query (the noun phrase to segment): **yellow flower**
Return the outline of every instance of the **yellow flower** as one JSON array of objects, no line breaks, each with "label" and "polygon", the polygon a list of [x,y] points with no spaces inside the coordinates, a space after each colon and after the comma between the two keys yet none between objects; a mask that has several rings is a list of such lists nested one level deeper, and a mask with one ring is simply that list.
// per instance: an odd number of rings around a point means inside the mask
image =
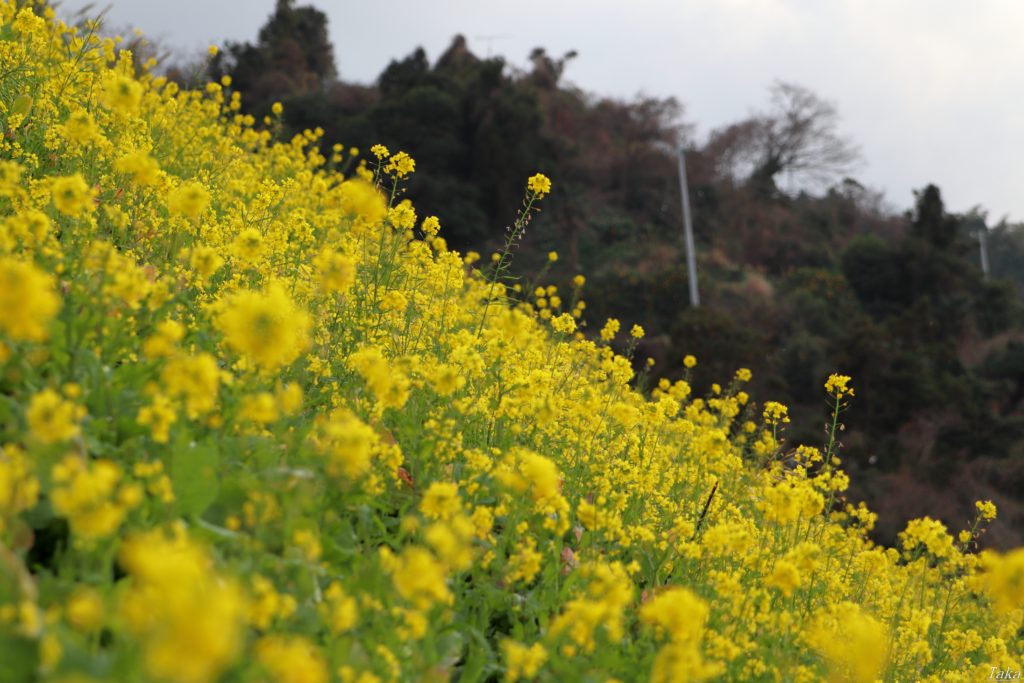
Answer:
[{"label": "yellow flower", "polygon": [[536,196],[536,198],[542,198],[551,191],[551,180],[544,175],[539,173],[532,176],[528,179],[527,186],[528,190]]},{"label": "yellow flower", "polygon": [[429,550],[416,546],[405,547],[397,558],[385,548],[381,552],[381,562],[387,572],[391,574],[393,583],[398,593],[419,609],[425,610],[436,604],[450,604],[453,600],[453,596],[448,587],[444,565],[436,559]]},{"label": "yellow flower", "polygon": [[40,482],[34,475],[34,461],[29,458],[21,448],[13,445],[0,446],[0,536],[4,533],[7,526],[6,519],[10,519],[22,511],[30,508],[37,502],[40,489]]},{"label": "yellow flower", "polygon": [[831,374],[826,382],[824,386],[827,393],[837,399],[846,396],[854,396],[854,389],[848,385],[852,377],[836,374]]},{"label": "yellow flower", "polygon": [[468,517],[461,513],[444,522],[439,522],[429,525],[424,533],[424,538],[428,544],[434,551],[440,560],[446,564],[449,570],[463,571],[472,566],[474,556],[472,543],[474,532],[474,525]]},{"label": "yellow flower", "polygon": [[373,428],[345,409],[337,409],[331,413],[330,417],[321,428],[321,432],[316,439],[318,450],[326,455],[328,459],[326,470],[330,476],[343,477],[352,480],[362,477],[370,470],[373,456],[380,452],[380,438]]},{"label": "yellow flower", "polygon": [[626,568],[619,562],[608,563],[597,561],[584,564],[578,570],[580,578],[587,582],[585,593],[567,601],[559,615],[552,620],[549,630],[551,636],[558,638],[565,632],[574,644],[568,646],[570,654],[578,647],[588,654],[594,652],[597,644],[595,636],[599,628],[605,632],[609,642],[617,642],[624,636],[623,613],[633,600],[633,584]]},{"label": "yellow flower", "polygon": [[572,315],[568,313],[564,313],[551,319],[552,328],[556,331],[565,334],[570,334],[576,330],[576,322]]},{"label": "yellow flower", "polygon": [[271,109],[272,113],[276,116],[281,116],[283,112],[283,105],[279,102],[273,102]]},{"label": "yellow flower", "polygon": [[91,114],[81,109],[77,109],[70,114],[61,127],[64,137],[71,142],[82,145],[89,143],[101,137],[100,133]]},{"label": "yellow flower", "polygon": [[980,577],[980,584],[991,599],[997,612],[1001,614],[1008,614],[1024,605],[1024,548],[1018,548],[1002,555],[991,551],[984,551],[981,555],[983,572]]},{"label": "yellow flower", "polygon": [[529,647],[513,640],[506,639],[501,642],[501,646],[504,656],[506,668],[506,681],[513,683],[521,678],[529,680],[534,679],[548,658],[548,653],[542,644],[536,643]]},{"label": "yellow flower", "polygon": [[844,601],[830,606],[819,614],[809,626],[805,638],[828,662],[836,680],[843,680],[855,683],[870,683],[876,679],[884,664],[887,656],[887,628],[873,617],[862,612],[860,605]]},{"label": "yellow flower", "polygon": [[184,328],[179,322],[172,320],[164,320],[156,324],[154,333],[143,342],[142,349],[146,356],[153,359],[172,355],[177,350],[177,345],[184,337],[185,332]]},{"label": "yellow flower", "polygon": [[644,329],[639,325],[633,325],[630,331],[630,336],[635,339],[640,339],[644,337],[645,333]]},{"label": "yellow flower", "polygon": [[408,301],[405,295],[400,290],[389,290],[382,298],[380,304],[381,311],[405,312],[408,306]]},{"label": "yellow flower", "polygon": [[263,246],[263,237],[259,230],[250,227],[243,230],[236,236],[232,244],[232,250],[235,255],[246,262],[253,262],[259,257]]},{"label": "yellow flower", "polygon": [[689,354],[684,357],[683,362],[684,368],[691,369],[697,365],[697,360],[695,356]]},{"label": "yellow flower", "polygon": [[63,214],[75,217],[93,210],[94,191],[81,175],[76,173],[75,175],[54,179],[52,186],[52,199],[55,207]]},{"label": "yellow flower", "polygon": [[991,521],[995,519],[997,515],[997,509],[995,505],[992,501],[976,501],[976,507],[981,518],[986,521]]},{"label": "yellow flower", "polygon": [[186,412],[190,418],[194,419],[214,409],[217,403],[220,380],[220,371],[215,358],[210,353],[200,353],[194,356],[177,358],[167,363],[160,374],[166,393],[172,397],[184,399]]},{"label": "yellow flower", "polygon": [[517,546],[509,559],[507,580],[514,583],[520,581],[526,584],[530,583],[541,569],[543,557],[537,550],[535,541],[532,537],[528,537]]},{"label": "yellow flower", "polygon": [[169,193],[167,199],[167,205],[169,212],[173,215],[183,215],[193,220],[197,220],[210,204],[210,195],[207,189],[200,183],[193,181],[189,181],[182,184]]},{"label": "yellow flower", "polygon": [[168,397],[162,394],[153,395],[150,405],[142,407],[138,412],[136,421],[141,425],[150,427],[153,440],[158,443],[168,443],[170,427],[177,421],[177,413]]},{"label": "yellow flower", "polygon": [[926,550],[936,558],[951,558],[956,552],[953,544],[953,540],[943,523],[927,517],[908,521],[905,531],[899,532],[899,538],[904,549],[907,554],[913,554],[916,549]]},{"label": "yellow flower", "polygon": [[359,612],[355,598],[347,594],[340,582],[333,581],[324,592],[325,601],[322,605],[321,612],[334,634],[343,633],[352,629],[357,624]]},{"label": "yellow flower", "polygon": [[721,675],[724,670],[724,665],[706,661],[703,656],[697,643],[690,641],[672,641],[658,652],[650,676],[650,683],[675,683],[679,681],[694,683],[711,679]]},{"label": "yellow flower", "polygon": [[32,396],[26,414],[29,428],[34,438],[42,443],[51,444],[63,442],[78,436],[80,432],[79,423],[86,413],[84,408],[64,399],[56,392],[51,389],[46,389]]},{"label": "yellow flower", "polygon": [[752,377],[752,372],[747,368],[741,368],[736,371],[735,376],[735,380],[742,382],[749,382]]},{"label": "yellow flower", "polygon": [[434,237],[440,232],[440,222],[437,216],[428,216],[421,222],[421,229],[426,236],[430,237]]},{"label": "yellow flower", "polygon": [[322,553],[322,546],[316,534],[308,529],[301,529],[294,532],[292,538],[293,545],[300,549],[304,558],[310,562],[314,562],[319,559]]},{"label": "yellow flower", "polygon": [[697,641],[702,636],[709,613],[709,609],[704,601],[689,590],[681,587],[671,587],[658,595],[641,607],[640,612],[641,620],[656,627],[672,641]]},{"label": "yellow flower", "polygon": [[601,339],[605,341],[611,341],[619,331],[620,327],[620,323],[617,319],[609,318],[601,330],[600,335]]},{"label": "yellow flower", "polygon": [[88,540],[108,537],[118,530],[127,511],[137,500],[121,501],[116,488],[122,476],[119,466],[108,460],[98,460],[87,463],[75,455],[70,455],[53,467],[52,474],[55,486],[51,493],[54,511],[66,518],[74,534]]},{"label": "yellow flower", "polygon": [[430,519],[449,519],[460,513],[462,509],[462,502],[459,496],[457,484],[449,482],[436,482],[431,483],[424,495],[420,505],[421,512]]},{"label": "yellow flower", "polygon": [[282,386],[279,385],[275,393],[275,399],[277,407],[283,414],[288,415],[296,414],[301,408],[303,404],[303,392],[301,387],[298,383],[292,382]]},{"label": "yellow flower", "polygon": [[266,425],[275,422],[279,417],[278,407],[274,395],[268,392],[257,392],[259,393],[243,396],[239,412],[239,419],[253,422],[260,425]]},{"label": "yellow flower", "polygon": [[410,201],[404,200],[388,211],[388,221],[395,227],[401,230],[411,230],[415,226],[416,220],[416,213]]},{"label": "yellow flower", "polygon": [[[370,152],[379,160],[382,160],[390,155],[390,153],[387,147],[383,145],[379,144],[375,144],[370,148]],[[356,150],[351,152],[352,156],[353,155],[357,154]]]},{"label": "yellow flower", "polygon": [[356,269],[354,260],[350,257],[326,246],[316,257],[313,262],[319,275],[321,289],[326,293],[337,293],[346,294],[355,282],[356,276]]},{"label": "yellow flower", "polygon": [[807,518],[819,513],[823,509],[824,501],[823,496],[805,481],[801,482],[786,481],[764,489],[764,498],[758,504],[768,520],[784,524],[789,524],[801,518]]},{"label": "yellow flower", "polygon": [[388,164],[385,167],[385,172],[393,174],[398,178],[403,178],[415,171],[415,163],[414,159],[404,152],[401,151],[390,157]]},{"label": "yellow flower", "polygon": [[561,477],[557,467],[550,459],[529,451],[520,451],[519,456],[519,470],[525,482],[527,490],[534,501],[543,503],[560,497]]},{"label": "yellow flower", "polygon": [[367,346],[350,355],[347,361],[348,366],[357,371],[363,378],[372,391],[381,408],[401,408],[409,397],[410,382],[406,376],[385,359],[380,349],[374,346]]},{"label": "yellow flower", "polygon": [[286,618],[293,614],[298,605],[291,595],[277,592],[272,582],[260,575],[252,575],[252,589],[248,612],[249,618],[254,626],[266,632],[276,618]]},{"label": "yellow flower", "polygon": [[117,74],[113,74],[106,79],[103,90],[103,98],[106,106],[123,115],[129,115],[135,113],[140,104],[143,92],[141,84],[129,77]]},{"label": "yellow flower", "polygon": [[209,279],[224,263],[224,259],[215,248],[208,246],[199,246],[191,250],[190,260],[190,264],[199,276],[202,281]]},{"label": "yellow flower", "polygon": [[778,560],[775,565],[771,573],[767,575],[764,582],[766,586],[776,588],[786,597],[792,596],[793,591],[801,585],[801,576],[796,566],[792,563],[786,560]]},{"label": "yellow flower", "polygon": [[141,150],[136,150],[119,157],[114,164],[114,170],[131,176],[134,183],[138,185],[149,186],[158,184],[160,176],[160,168],[158,162],[146,152]]},{"label": "yellow flower", "polygon": [[770,426],[788,423],[791,421],[788,415],[788,408],[783,404],[773,401],[766,401],[763,411],[763,418],[766,424]]},{"label": "yellow flower", "polygon": [[74,628],[84,633],[90,633],[95,631],[102,625],[106,612],[102,596],[94,588],[86,586],[78,586],[67,600],[66,609],[66,620]]},{"label": "yellow flower", "polygon": [[129,575],[121,594],[120,615],[130,632],[140,638],[145,669],[151,678],[182,683],[213,683],[238,656],[244,632],[242,620],[248,609],[237,585],[218,574],[207,552],[188,538],[182,525],[166,533],[158,529],[130,537],[121,544],[119,562]]},{"label": "yellow flower", "polygon": [[42,341],[48,336],[49,324],[61,306],[61,301],[56,293],[53,278],[40,270],[32,264],[9,257],[0,257],[0,333],[15,341]]},{"label": "yellow flower", "polygon": [[465,376],[459,372],[458,368],[446,363],[437,363],[429,377],[431,385],[438,394],[444,396],[448,396],[465,386],[466,382]]},{"label": "yellow flower", "polygon": [[555,251],[550,251],[548,254],[548,260],[550,263],[554,263],[558,261],[558,253]]},{"label": "yellow flower", "polygon": [[228,347],[249,359],[268,372],[291,363],[307,348],[309,341],[310,318],[306,312],[298,308],[280,285],[272,284],[262,292],[243,290],[226,297],[220,304],[215,323]]}]

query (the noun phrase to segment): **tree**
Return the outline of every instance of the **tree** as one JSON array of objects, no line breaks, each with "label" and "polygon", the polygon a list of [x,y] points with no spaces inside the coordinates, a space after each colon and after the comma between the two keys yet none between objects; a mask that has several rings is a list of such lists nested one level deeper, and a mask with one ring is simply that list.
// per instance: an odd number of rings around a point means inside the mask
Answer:
[{"label": "tree", "polygon": [[736,178],[742,178],[760,194],[770,195],[778,192],[778,178],[785,175],[793,185],[828,185],[853,169],[860,157],[857,146],[838,132],[839,115],[834,105],[799,85],[778,81],[771,87],[770,109],[714,132],[705,148],[717,158],[719,171]]},{"label": "tree", "polygon": [[227,74],[231,76],[234,87],[246,95],[243,103],[249,110],[260,111],[267,109],[273,101],[320,90],[333,81],[336,75],[332,46],[329,40],[326,14],[310,6],[295,7],[295,0],[277,0],[275,10],[261,29],[256,43],[227,43],[224,50],[212,60],[210,70],[215,79]]},{"label": "tree", "polygon": [[929,242],[940,249],[951,245],[958,234],[959,222],[954,216],[946,214],[940,191],[935,185],[930,184],[922,191],[915,191],[916,205],[915,213],[911,228],[912,234]]}]

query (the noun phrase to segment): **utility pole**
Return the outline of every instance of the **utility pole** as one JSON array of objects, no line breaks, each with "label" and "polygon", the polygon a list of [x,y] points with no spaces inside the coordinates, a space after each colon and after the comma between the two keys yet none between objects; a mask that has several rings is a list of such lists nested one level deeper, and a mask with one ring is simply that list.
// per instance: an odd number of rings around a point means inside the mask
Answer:
[{"label": "utility pole", "polygon": [[687,181],[684,149],[680,145],[678,152],[679,180],[680,184],[684,229],[690,303],[692,307],[696,308],[700,306],[697,276],[697,272],[694,241]]},{"label": "utility pole", "polygon": [[988,230],[986,218],[984,213],[972,210],[968,216],[966,224],[969,234],[973,234],[978,241],[980,265],[984,280],[988,281],[990,274],[990,266],[988,246]]},{"label": "utility pole", "polygon": [[983,274],[984,280],[989,280],[989,259],[987,238],[988,228],[983,222],[979,228],[978,233],[980,245],[980,255],[981,267]]}]

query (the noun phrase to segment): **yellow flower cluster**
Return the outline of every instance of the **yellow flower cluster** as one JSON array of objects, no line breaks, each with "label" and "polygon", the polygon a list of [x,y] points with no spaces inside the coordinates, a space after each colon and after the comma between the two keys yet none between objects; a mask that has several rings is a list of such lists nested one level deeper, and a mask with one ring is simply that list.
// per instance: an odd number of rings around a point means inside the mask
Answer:
[{"label": "yellow flower cluster", "polygon": [[552,185],[550,180],[547,176],[538,173],[528,179],[527,185],[528,191],[538,198],[541,198],[550,193]]},{"label": "yellow flower cluster", "polygon": [[[438,217],[419,219],[402,183],[418,168],[410,155],[374,145],[372,162],[343,177],[320,149],[322,130],[281,139],[281,120],[244,115],[229,78],[192,91],[135,66],[135,55],[90,23],[68,26],[40,3],[0,0],[0,497],[0,678],[43,681],[146,680],[185,683],[292,681],[362,683],[428,680],[883,680],[967,681],[1022,667],[1023,551],[971,553],[996,506],[980,501],[974,525],[953,536],[935,519],[908,523],[899,549],[878,547],[868,537],[875,515],[843,501],[838,416],[854,393],[850,377],[828,378],[834,420],[824,443],[808,447],[782,441],[787,407],[740,392],[749,369],[698,397],[689,383],[696,358],[683,358],[684,377],[641,394],[631,358],[644,329],[609,319],[592,338],[584,335],[583,277],[523,287],[508,276],[510,248],[489,261],[447,250]],[[539,173],[526,181],[523,222],[553,186]]]}]

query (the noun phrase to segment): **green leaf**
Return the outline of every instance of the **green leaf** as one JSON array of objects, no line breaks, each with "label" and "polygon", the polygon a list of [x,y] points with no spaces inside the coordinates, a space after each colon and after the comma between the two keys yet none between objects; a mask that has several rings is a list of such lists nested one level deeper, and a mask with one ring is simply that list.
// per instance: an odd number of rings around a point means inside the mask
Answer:
[{"label": "green leaf", "polygon": [[33,680],[38,661],[38,646],[37,641],[12,634],[0,632],[0,683],[18,683]]},{"label": "green leaf", "polygon": [[175,504],[177,512],[184,516],[192,515],[200,516],[216,499],[219,488],[218,469],[218,449],[209,443],[196,444],[185,438],[175,438],[172,450],[170,475],[175,496]]}]

